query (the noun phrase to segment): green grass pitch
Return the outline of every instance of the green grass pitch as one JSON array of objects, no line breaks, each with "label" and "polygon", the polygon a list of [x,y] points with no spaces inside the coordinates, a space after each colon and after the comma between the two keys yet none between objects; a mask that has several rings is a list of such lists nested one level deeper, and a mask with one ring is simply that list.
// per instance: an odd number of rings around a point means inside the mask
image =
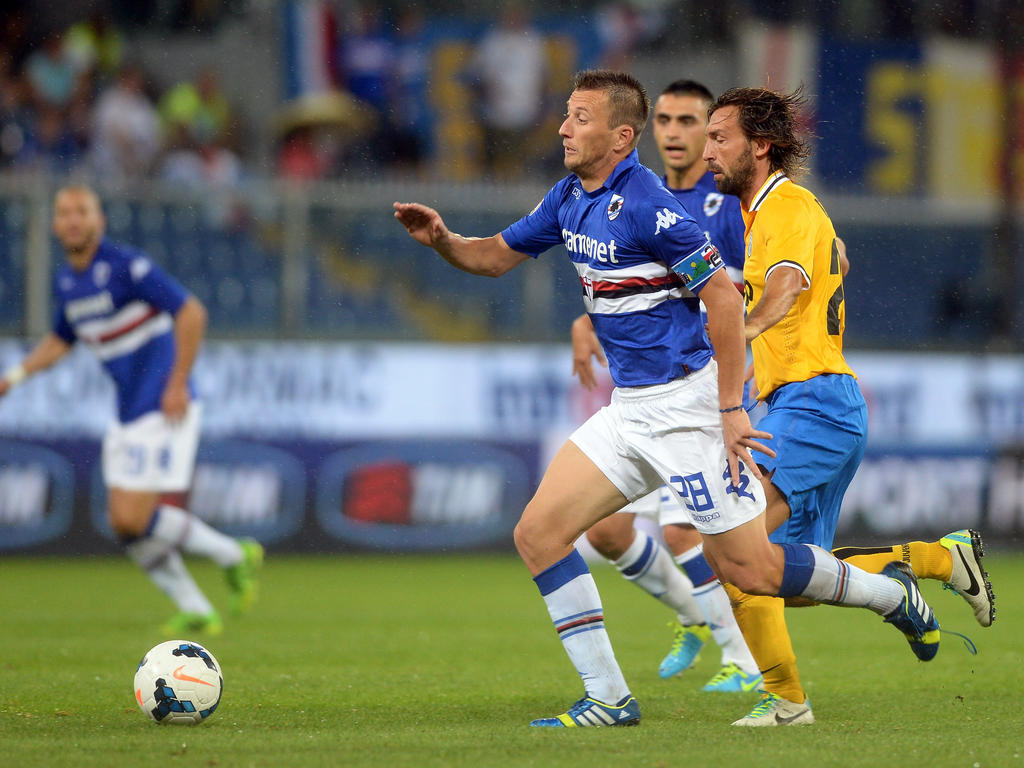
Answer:
[{"label": "green grass pitch", "polygon": [[[583,691],[523,565],[511,555],[274,557],[271,553],[264,571],[262,596],[252,616],[229,620],[222,636],[189,638],[207,644],[223,665],[226,687],[220,708],[208,722],[196,727],[157,726],[144,717],[133,699],[132,680],[139,657],[163,638],[156,629],[171,611],[169,603],[122,558],[0,558],[0,753],[5,766],[626,766],[915,766],[1024,766],[1024,555],[997,553],[985,558],[999,599],[996,624],[980,629],[962,599],[927,582],[924,590],[945,628],[964,631],[976,641],[980,653],[970,656],[959,639],[948,634],[934,662],[918,663],[898,632],[867,611],[826,607],[789,610],[790,629],[818,723],[810,727],[743,730],[728,725],[757,702],[756,694],[707,694],[698,689],[717,669],[718,651],[708,647],[695,669],[672,681],[658,680],[656,667],[668,647],[668,611],[604,566],[595,569],[616,654],[645,715],[640,728],[541,730],[527,728],[530,718],[558,714]],[[197,579],[220,606],[227,595],[215,568],[194,563]]]}]

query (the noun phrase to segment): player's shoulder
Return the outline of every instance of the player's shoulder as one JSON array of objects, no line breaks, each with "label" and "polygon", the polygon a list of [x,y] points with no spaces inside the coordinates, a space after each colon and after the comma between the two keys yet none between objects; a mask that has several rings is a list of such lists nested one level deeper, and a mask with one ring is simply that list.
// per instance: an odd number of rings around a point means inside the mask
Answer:
[{"label": "player's shoulder", "polygon": [[622,179],[616,192],[626,200],[623,209],[631,218],[642,215],[646,211],[659,211],[666,208],[678,214],[689,215],[677,197],[665,187],[661,178],[648,167],[638,164]]},{"label": "player's shoulder", "polygon": [[755,221],[770,221],[775,222],[795,216],[802,216],[812,212],[814,208],[821,209],[814,195],[806,188],[799,185],[787,178],[783,177],[780,183],[771,184],[770,180],[766,186],[771,185],[761,200],[755,203],[758,216]]}]

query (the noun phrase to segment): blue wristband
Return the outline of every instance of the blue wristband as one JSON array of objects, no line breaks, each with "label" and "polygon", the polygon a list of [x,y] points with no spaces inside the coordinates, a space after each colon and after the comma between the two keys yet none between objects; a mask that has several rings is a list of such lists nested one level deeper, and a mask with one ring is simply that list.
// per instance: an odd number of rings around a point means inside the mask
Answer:
[{"label": "blue wristband", "polygon": [[719,412],[722,414],[743,410],[743,404],[734,406],[722,409],[721,408]]}]

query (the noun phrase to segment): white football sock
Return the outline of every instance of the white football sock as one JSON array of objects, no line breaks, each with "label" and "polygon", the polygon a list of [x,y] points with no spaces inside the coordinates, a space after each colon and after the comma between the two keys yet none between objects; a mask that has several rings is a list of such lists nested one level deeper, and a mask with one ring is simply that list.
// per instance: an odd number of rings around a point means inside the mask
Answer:
[{"label": "white football sock", "polygon": [[177,507],[162,504],[156,509],[148,534],[153,538],[188,553],[209,557],[222,567],[227,567],[239,563],[243,557],[242,549],[236,540],[216,530],[197,517]]},{"label": "white football sock", "polygon": [[835,557],[829,552],[817,546],[802,544],[782,544],[785,555],[784,571],[779,596],[784,597],[800,595],[822,603],[862,607],[866,607],[880,615],[886,616],[901,604],[905,594],[903,586],[887,576],[869,573]]},{"label": "white football sock", "polygon": [[613,563],[624,577],[674,610],[683,626],[690,626],[706,622],[692,593],[693,585],[687,576],[675,565],[669,552],[644,531],[636,530],[633,542],[622,556]]},{"label": "white football sock", "polygon": [[199,588],[187,570],[178,551],[169,547],[166,543],[146,537],[134,541],[126,546],[127,555],[146,572],[157,587],[172,600],[180,611],[205,615],[213,611],[213,607]]},{"label": "white football sock", "polygon": [[602,604],[592,576],[578,551],[574,550],[571,554],[534,577],[567,654],[583,681],[588,696],[604,703],[615,705],[629,694],[629,690],[615,657],[604,625]]}]

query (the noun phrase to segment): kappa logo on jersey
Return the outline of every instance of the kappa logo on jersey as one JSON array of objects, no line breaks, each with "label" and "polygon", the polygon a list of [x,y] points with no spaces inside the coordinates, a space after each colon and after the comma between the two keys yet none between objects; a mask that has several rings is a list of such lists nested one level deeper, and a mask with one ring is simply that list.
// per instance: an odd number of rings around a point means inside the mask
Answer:
[{"label": "kappa logo on jersey", "polygon": [[608,220],[612,221],[616,219],[622,210],[624,203],[624,199],[622,196],[613,193],[607,209]]},{"label": "kappa logo on jersey", "polygon": [[676,213],[666,208],[664,208],[656,213],[656,226],[655,235],[658,235],[664,229],[668,229],[678,221],[681,217]]},{"label": "kappa logo on jersey", "polygon": [[716,192],[710,192],[706,197],[702,206],[703,212],[706,217],[711,217],[718,213],[721,208],[724,201],[724,195]]}]

